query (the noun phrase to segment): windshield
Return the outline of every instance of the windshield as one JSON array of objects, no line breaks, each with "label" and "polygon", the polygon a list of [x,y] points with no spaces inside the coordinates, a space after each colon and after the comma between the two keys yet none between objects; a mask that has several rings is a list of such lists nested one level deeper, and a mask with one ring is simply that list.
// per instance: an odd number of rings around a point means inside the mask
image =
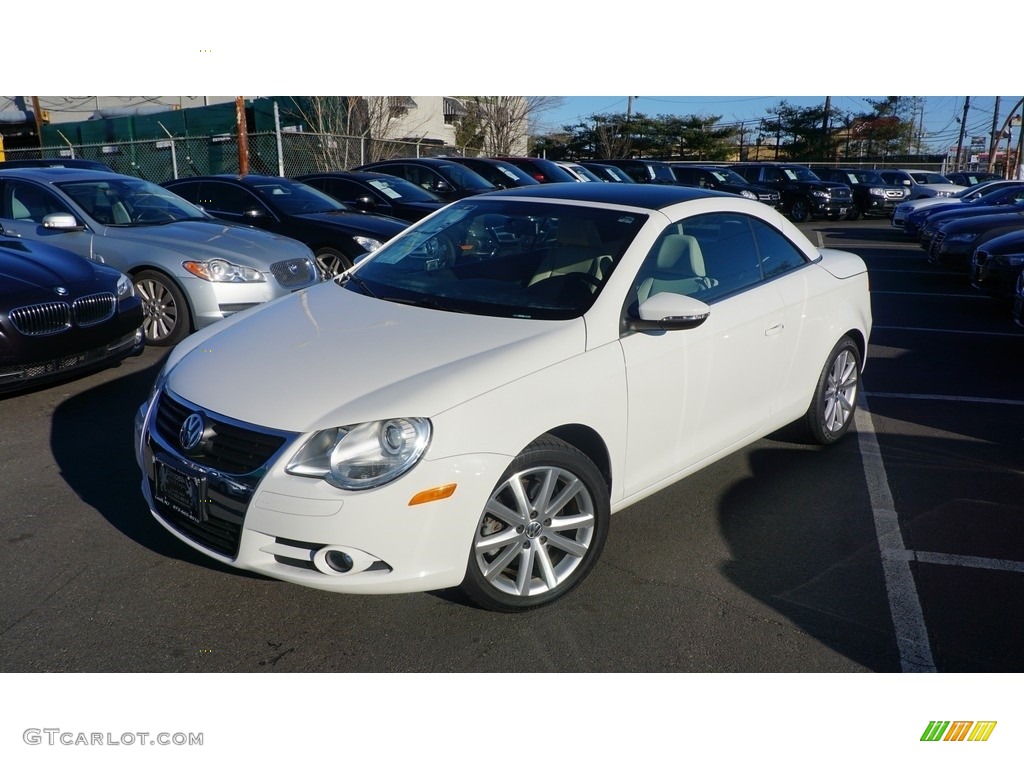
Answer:
[{"label": "windshield", "polygon": [[108,179],[68,182],[57,185],[93,219],[104,226],[147,226],[167,224],[174,221],[204,219],[209,218],[203,211],[170,191],[154,184],[140,179],[126,177],[113,180]]},{"label": "windshield", "polygon": [[391,200],[399,200],[409,202],[444,202],[441,197],[406,180],[396,177],[387,178],[380,177],[368,179],[366,183]]},{"label": "windshield", "polygon": [[917,184],[951,184],[951,182],[945,177],[938,173],[924,172],[914,172],[910,174]]},{"label": "windshield", "polygon": [[798,166],[791,166],[783,168],[783,172],[789,180],[804,181],[820,181],[819,177],[809,169]]},{"label": "windshield", "polygon": [[723,183],[736,184],[746,186],[748,183],[741,175],[729,169],[720,168],[708,171],[718,180]]},{"label": "windshield", "polygon": [[454,163],[445,163],[445,164],[437,166],[437,170],[447,176],[454,183],[457,188],[462,189],[492,190],[496,189],[495,185],[474,171],[464,166]]},{"label": "windshield", "polygon": [[296,215],[308,213],[327,212],[351,209],[328,195],[308,185],[284,180],[270,180],[263,182],[252,182],[248,187],[272,207],[287,215]]},{"label": "windshield", "polygon": [[577,318],[591,306],[647,216],[638,213],[569,205],[510,200],[469,198],[453,204],[428,220],[411,228],[361,263],[345,284],[346,288],[386,300],[443,310],[504,317],[547,319]]}]

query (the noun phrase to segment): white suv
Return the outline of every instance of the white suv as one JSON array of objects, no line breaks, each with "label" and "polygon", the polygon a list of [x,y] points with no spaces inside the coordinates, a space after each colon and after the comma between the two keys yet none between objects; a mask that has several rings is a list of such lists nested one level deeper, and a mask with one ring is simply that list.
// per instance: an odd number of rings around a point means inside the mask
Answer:
[{"label": "white suv", "polygon": [[933,171],[910,169],[887,169],[877,171],[887,183],[906,186],[910,189],[910,199],[914,200],[929,197],[951,197],[966,187],[953,184],[945,176]]}]

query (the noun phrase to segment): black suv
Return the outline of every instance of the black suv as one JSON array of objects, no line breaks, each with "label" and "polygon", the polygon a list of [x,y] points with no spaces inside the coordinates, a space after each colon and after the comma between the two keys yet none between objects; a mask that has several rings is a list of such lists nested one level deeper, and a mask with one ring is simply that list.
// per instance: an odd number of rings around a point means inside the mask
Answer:
[{"label": "black suv", "polygon": [[670,168],[677,181],[682,185],[733,193],[750,199],[757,200],[774,208],[781,207],[781,196],[779,192],[764,186],[751,185],[741,176],[731,169],[722,167],[671,163]]},{"label": "black suv", "polygon": [[908,199],[910,195],[909,189],[901,185],[888,184],[876,171],[863,169],[847,168],[815,168],[814,173],[823,180],[841,183],[850,186],[853,192],[853,204],[846,216],[847,220],[856,221],[862,216],[875,215],[892,216],[896,205]]},{"label": "black suv", "polygon": [[729,166],[751,183],[776,189],[782,195],[782,211],[795,222],[804,222],[815,216],[825,216],[834,220],[847,215],[853,204],[852,190],[848,185],[824,181],[806,166],[782,163],[744,163]]}]

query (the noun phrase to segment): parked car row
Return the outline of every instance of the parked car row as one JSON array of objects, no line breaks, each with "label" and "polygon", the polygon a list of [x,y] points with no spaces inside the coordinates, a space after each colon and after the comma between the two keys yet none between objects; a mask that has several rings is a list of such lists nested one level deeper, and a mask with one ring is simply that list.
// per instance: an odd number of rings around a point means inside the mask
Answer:
[{"label": "parked car row", "polygon": [[929,262],[963,274],[974,288],[999,301],[1012,302],[1013,317],[1018,324],[1024,325],[1024,202],[1024,180],[984,180],[954,197],[904,203],[897,208],[891,225],[917,239]]}]

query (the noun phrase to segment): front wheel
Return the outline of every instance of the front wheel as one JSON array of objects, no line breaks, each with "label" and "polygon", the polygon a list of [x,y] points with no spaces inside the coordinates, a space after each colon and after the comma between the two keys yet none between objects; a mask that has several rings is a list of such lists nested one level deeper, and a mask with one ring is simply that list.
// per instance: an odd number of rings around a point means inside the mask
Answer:
[{"label": "front wheel", "polygon": [[862,216],[862,211],[858,205],[854,204],[848,212],[846,216],[846,220],[851,221],[855,221],[859,220]]},{"label": "front wheel", "polygon": [[352,262],[341,252],[335,248],[327,247],[321,247],[315,253],[315,258],[318,265],[327,279],[330,279],[352,267]]},{"label": "front wheel", "polygon": [[822,445],[830,445],[840,439],[849,428],[853,420],[860,381],[861,355],[857,346],[851,338],[845,337],[836,344],[830,354],[817,382],[812,400],[804,419],[804,425],[809,438]]},{"label": "front wheel", "polygon": [[789,214],[792,221],[799,223],[805,222],[810,219],[811,211],[810,205],[806,199],[800,198],[792,202]]},{"label": "front wheel", "polygon": [[154,270],[144,270],[133,277],[135,288],[141,299],[143,312],[143,330],[146,343],[153,346],[173,346],[186,337],[191,331],[191,317],[186,299],[174,280],[162,273]]},{"label": "front wheel", "polygon": [[553,436],[545,435],[529,445],[509,466],[486,502],[474,535],[462,591],[479,606],[495,611],[520,612],[553,603],[579,585],[597,561],[606,539],[610,515],[609,489],[599,470],[583,453]]}]

